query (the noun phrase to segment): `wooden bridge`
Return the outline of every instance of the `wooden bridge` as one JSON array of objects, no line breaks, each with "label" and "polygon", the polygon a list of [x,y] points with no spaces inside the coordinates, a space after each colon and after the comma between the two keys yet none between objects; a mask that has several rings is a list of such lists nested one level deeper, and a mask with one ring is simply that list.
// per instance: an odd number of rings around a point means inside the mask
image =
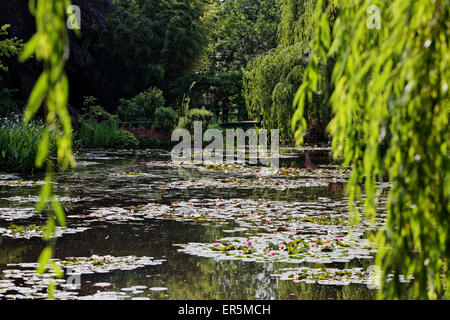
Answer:
[{"label": "wooden bridge", "polygon": [[[254,121],[243,121],[243,108],[239,106],[229,106],[231,107],[213,108],[207,109],[214,113],[219,121],[222,128],[239,128],[246,129],[253,128],[256,126],[260,126],[260,122]],[[230,118],[234,118],[236,120],[230,120]]]}]

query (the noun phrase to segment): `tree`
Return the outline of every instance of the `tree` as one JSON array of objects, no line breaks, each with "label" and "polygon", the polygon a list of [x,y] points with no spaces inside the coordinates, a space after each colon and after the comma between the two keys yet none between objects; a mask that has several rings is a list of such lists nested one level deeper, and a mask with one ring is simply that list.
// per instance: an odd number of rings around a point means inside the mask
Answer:
[{"label": "tree", "polygon": [[[317,91],[321,75],[319,71],[320,63],[328,63],[332,56],[336,60],[332,80],[334,88],[331,98],[334,116],[329,128],[333,138],[333,148],[335,155],[345,155],[345,165],[352,164],[353,170],[348,188],[351,208],[356,212],[354,201],[360,199],[364,190],[366,197],[364,211],[369,218],[374,219],[378,195],[377,182],[387,176],[392,185],[389,193],[388,212],[386,230],[380,231],[375,239],[379,247],[376,262],[382,269],[383,288],[379,297],[391,298],[412,297],[420,299],[450,297],[449,284],[450,232],[449,161],[448,146],[450,142],[448,81],[450,77],[449,58],[449,42],[450,0],[438,1],[419,0],[412,2],[398,0],[388,1],[354,1],[350,0],[330,1],[317,0],[316,9],[312,17],[312,23],[316,31],[311,46],[313,50],[300,87],[293,102],[297,109],[293,119],[293,124],[299,144],[306,127],[306,120],[303,115],[305,105]],[[401,283],[401,275],[414,277],[413,285],[409,286]],[[330,27],[330,18],[336,12],[337,17],[334,27]],[[382,143],[388,147],[384,158],[380,149]],[[389,275],[394,275],[391,282],[385,281]]]},{"label": "tree", "polygon": [[114,0],[119,10],[108,18],[107,27],[108,31],[102,38],[100,43],[92,44],[101,57],[96,63],[97,67],[95,72],[97,85],[107,88],[111,87],[115,88],[112,94],[116,100],[120,97],[130,98],[152,86],[156,86],[165,90],[168,84],[191,71],[206,46],[206,31],[202,19],[205,9],[205,0]]},{"label": "tree", "polygon": [[240,70],[259,55],[264,54],[277,46],[277,28],[279,21],[279,0],[231,0],[221,1],[217,0],[213,5],[209,7],[208,22],[210,30],[209,39],[209,46],[201,68],[201,72],[212,73],[226,73]]},{"label": "tree", "polygon": [[[244,94],[248,111],[252,115],[260,119],[266,129],[279,128],[282,137],[293,141],[293,132],[290,124],[294,111],[292,104],[292,99],[301,83],[303,78],[303,73],[310,55],[309,39],[313,37],[315,31],[311,23],[316,1],[292,0],[280,0],[281,12],[281,20],[278,31],[280,45],[275,49],[264,55],[258,57],[246,67],[244,74]],[[325,129],[331,118],[331,109],[328,101],[331,93],[330,84],[332,67],[321,64],[319,68],[321,76],[320,88],[313,97],[312,101],[305,105],[305,117],[308,123],[314,124],[308,134],[308,142],[322,142],[327,140]]]},{"label": "tree", "polygon": [[[9,89],[3,85],[1,72],[8,72],[8,67],[3,64],[2,60],[0,60],[0,117],[9,115],[13,112],[17,111],[19,107],[17,103],[13,98],[13,95],[16,90]],[[0,26],[0,37],[7,37],[4,39],[0,40],[0,59],[4,58],[8,58],[19,55],[21,51],[22,47],[22,42],[16,38],[8,38],[8,33],[7,29],[11,26],[7,25]]]},{"label": "tree", "polygon": [[269,129],[280,129],[280,134],[282,138],[292,140],[293,136],[290,124],[294,111],[292,107],[292,99],[301,83],[304,69],[307,64],[301,53],[301,46],[280,47],[270,52],[266,55],[261,55],[248,65],[244,72],[244,95],[248,112],[251,117],[260,120],[264,128]]}]

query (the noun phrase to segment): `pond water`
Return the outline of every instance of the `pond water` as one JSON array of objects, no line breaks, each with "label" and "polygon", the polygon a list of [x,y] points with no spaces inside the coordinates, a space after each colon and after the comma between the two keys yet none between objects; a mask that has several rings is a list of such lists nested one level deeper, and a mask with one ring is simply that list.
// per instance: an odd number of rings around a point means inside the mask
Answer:
[{"label": "pond water", "polygon": [[[54,260],[67,274],[57,282],[56,299],[371,299],[375,297],[371,269],[375,251],[365,239],[372,226],[364,220],[357,228],[352,226],[344,190],[350,172],[332,163],[328,149],[304,152],[292,150],[281,158],[281,169],[275,172],[267,168],[244,165],[204,166],[171,162],[167,152],[150,151],[131,157],[127,154],[95,151],[78,154],[78,167],[70,172],[59,173],[55,185],[55,191],[64,206],[68,219],[68,229],[58,229]],[[42,176],[23,176],[2,174],[0,180],[0,299],[37,299],[46,297],[46,285],[51,274],[36,275],[34,264],[45,245],[42,238],[45,216],[34,215],[33,208],[38,199]],[[80,280],[80,287],[70,287],[65,280],[75,277]],[[383,223],[382,213],[375,228]]]}]

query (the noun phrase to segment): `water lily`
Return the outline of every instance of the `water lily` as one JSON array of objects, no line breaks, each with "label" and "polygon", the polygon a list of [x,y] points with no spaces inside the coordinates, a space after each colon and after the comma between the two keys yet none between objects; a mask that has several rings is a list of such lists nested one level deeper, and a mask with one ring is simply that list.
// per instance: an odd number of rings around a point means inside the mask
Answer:
[{"label": "water lily", "polygon": [[299,276],[298,275],[294,275],[294,280],[299,280]]},{"label": "water lily", "polygon": [[342,242],[344,241],[344,238],[340,237],[341,238],[337,238],[337,241]]},{"label": "water lily", "polygon": [[273,256],[277,253],[276,252],[272,250],[272,251],[269,252],[269,255]]},{"label": "water lily", "polygon": [[316,247],[316,243],[312,242],[308,245],[310,245],[310,247]]},{"label": "water lily", "polygon": [[270,219],[266,219],[266,223],[271,223],[271,220]]},{"label": "water lily", "polygon": [[248,241],[247,244],[249,247],[252,246],[253,242],[252,244],[252,241]]},{"label": "water lily", "polygon": [[279,247],[280,250],[285,250],[286,248],[287,247],[283,244],[279,245]]},{"label": "water lily", "polygon": [[220,246],[220,243],[215,242],[213,243],[212,244],[213,247],[217,247]]},{"label": "water lily", "polygon": [[328,243],[324,243],[323,246],[324,249],[326,249],[330,248],[330,244]]}]

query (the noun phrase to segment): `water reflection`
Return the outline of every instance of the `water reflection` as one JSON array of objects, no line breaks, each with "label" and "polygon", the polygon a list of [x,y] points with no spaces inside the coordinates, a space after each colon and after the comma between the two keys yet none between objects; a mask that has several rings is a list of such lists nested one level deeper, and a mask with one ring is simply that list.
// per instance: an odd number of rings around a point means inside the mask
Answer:
[{"label": "water reflection", "polygon": [[[146,286],[139,295],[157,299],[373,299],[376,293],[363,285],[331,286],[283,281],[272,276],[277,268],[286,267],[281,264],[238,261],[217,261],[213,259],[187,255],[178,251],[176,244],[184,244],[192,242],[209,243],[225,236],[223,230],[230,229],[230,225],[209,222],[205,224],[160,220],[146,220],[142,222],[132,222],[124,224],[93,223],[91,229],[79,234],[67,235],[57,241],[56,258],[112,255],[117,257],[130,255],[152,257],[166,260],[162,265],[147,267],[132,271],[117,271],[106,274],[83,275],[79,296],[93,295],[99,290],[116,291],[135,286]],[[56,188],[57,194],[66,198],[65,207],[68,214],[80,214],[91,208],[116,206],[123,207],[144,204],[151,202],[169,204],[194,198],[253,199],[264,199],[280,201],[314,201],[320,198],[344,200],[344,183],[329,179],[325,186],[310,186],[302,188],[279,190],[268,188],[241,189],[233,187],[225,188],[174,189],[160,190],[159,186],[172,181],[185,181],[207,177],[214,180],[221,179],[225,174],[218,172],[202,172],[192,168],[157,165],[167,158],[155,159],[140,158],[128,159],[107,159],[100,157],[87,157],[75,171],[58,174]],[[0,237],[0,271],[5,269],[7,264],[14,263],[35,262],[44,245],[42,240],[22,240]],[[39,186],[10,186],[1,184],[0,208],[29,208],[34,205],[33,198],[39,195]],[[281,159],[281,165],[288,167],[306,167],[312,170],[330,163],[329,152],[308,152],[294,158]],[[34,216],[20,221],[21,224],[42,223],[44,217]],[[111,283],[111,287],[104,289],[92,286],[100,282]],[[351,265],[368,266],[372,261],[353,261]],[[7,227],[11,223],[0,218],[0,226]],[[39,181],[43,177],[35,176],[31,180]],[[167,288],[167,290],[151,290],[151,288]],[[255,179],[245,175],[242,179]]]}]

